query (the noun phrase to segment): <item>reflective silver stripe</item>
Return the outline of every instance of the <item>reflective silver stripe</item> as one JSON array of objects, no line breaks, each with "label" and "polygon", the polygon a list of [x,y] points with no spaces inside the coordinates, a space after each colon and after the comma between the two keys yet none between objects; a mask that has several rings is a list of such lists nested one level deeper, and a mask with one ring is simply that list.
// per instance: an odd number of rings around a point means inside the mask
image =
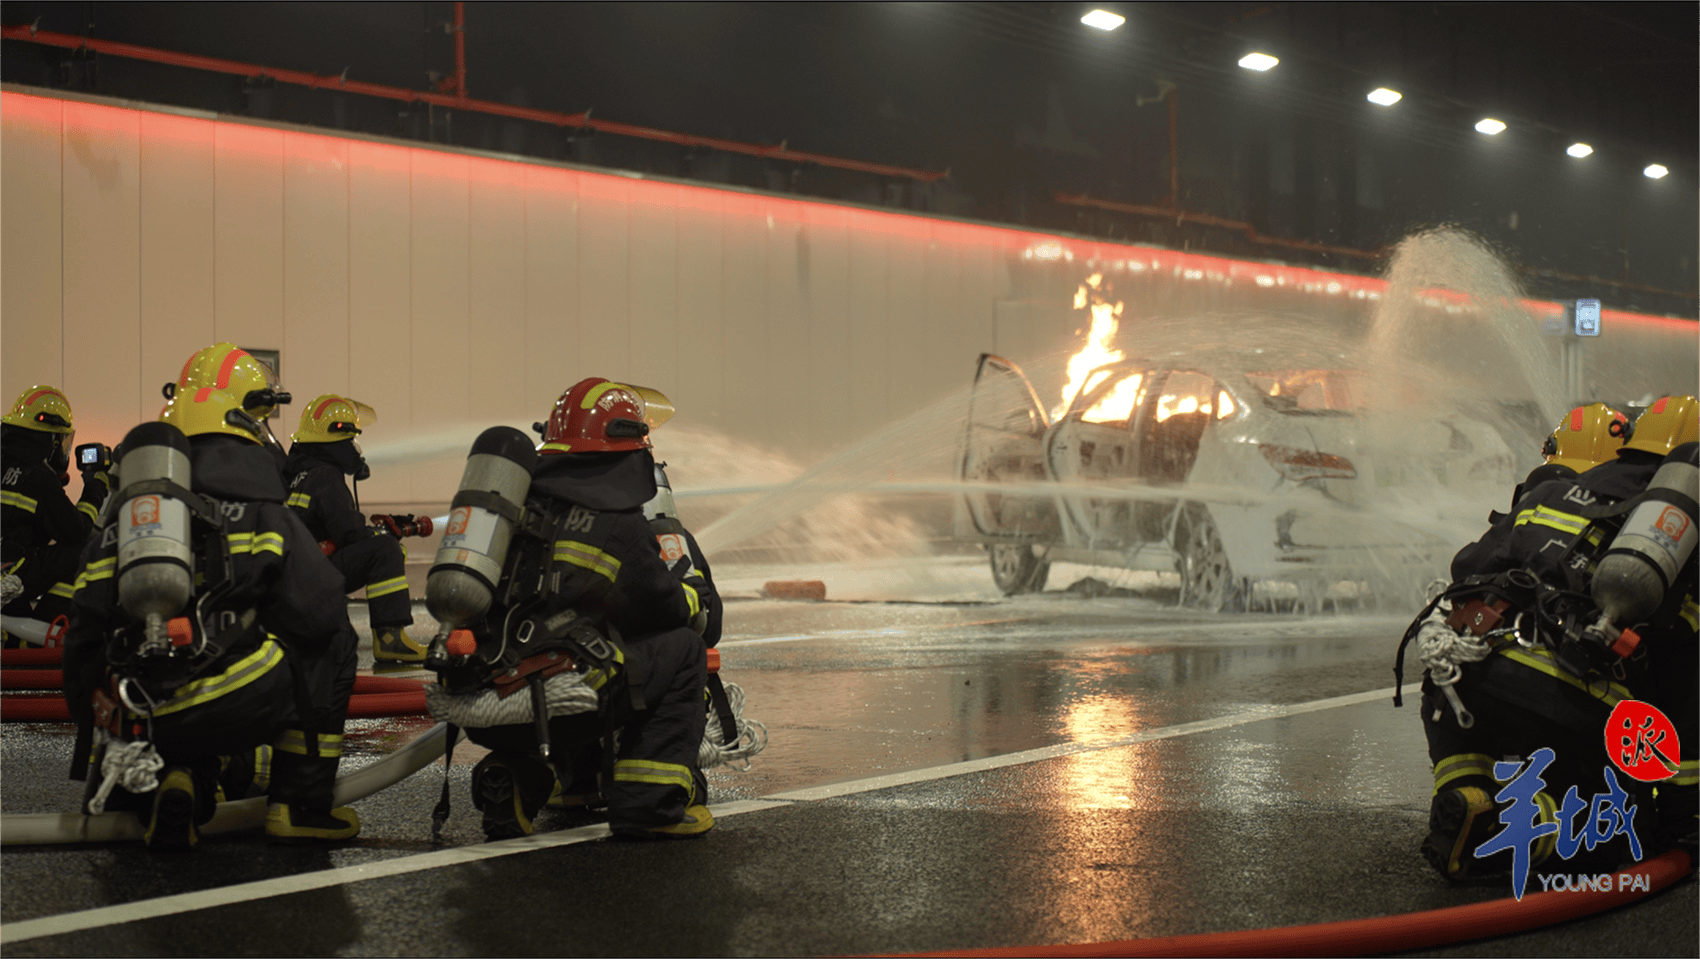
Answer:
[{"label": "reflective silver stripe", "polygon": [[36,512],[38,501],[15,491],[0,491],[0,505],[12,506],[32,513]]},{"label": "reflective silver stripe", "polygon": [[621,566],[620,561],[607,553],[583,543],[575,541],[563,540],[555,542],[553,560],[568,563],[594,572],[604,577],[611,583],[615,582]]},{"label": "reflective silver stripe", "polygon": [[1493,758],[1485,754],[1459,754],[1446,758],[1435,764],[1433,772],[1436,795],[1449,782],[1467,775],[1480,775],[1492,779]]},{"label": "reflective silver stripe", "polygon": [[252,543],[252,552],[256,553],[263,552],[271,552],[282,557],[284,550],[284,539],[282,534],[278,532],[267,532],[254,535]]},{"label": "reflective silver stripe", "polygon": [[368,600],[407,590],[408,583],[405,575],[369,584],[366,591]]},{"label": "reflective silver stripe", "polygon": [[88,564],[78,576],[73,586],[73,593],[96,581],[111,578],[115,571],[116,557],[108,557]]},{"label": "reflective silver stripe", "polygon": [[310,507],[312,497],[308,494],[304,493],[295,493],[290,495],[286,503],[287,507],[292,507],[305,509]]},{"label": "reflective silver stripe", "polygon": [[72,583],[60,582],[56,582],[49,590],[49,594],[55,596],[68,599],[72,598],[75,588]]},{"label": "reflective silver stripe", "polygon": [[690,615],[694,617],[700,612],[702,607],[700,597],[698,593],[693,587],[688,584],[681,583],[687,597]]},{"label": "reflective silver stripe", "polygon": [[221,673],[193,681],[181,687],[159,707],[152,712],[156,718],[213,700],[251,683],[283,662],[284,656],[282,649],[276,642],[268,639],[254,652],[243,658]]},{"label": "reflective silver stripe", "polygon": [[80,502],[77,506],[78,510],[86,515],[92,520],[98,519],[98,510],[92,503],[84,502]]},{"label": "reflective silver stripe", "polygon": [[1514,525],[1536,524],[1543,525],[1573,533],[1578,533],[1587,525],[1587,521],[1579,516],[1562,512],[1543,505],[1519,513]]},{"label": "reflective silver stripe", "polygon": [[654,761],[624,759],[616,761],[614,769],[614,780],[621,782],[639,782],[663,785],[676,785],[686,790],[688,798],[687,804],[695,798],[694,780],[688,767]]},{"label": "reflective silver stripe", "polygon": [[[306,738],[304,731],[297,729],[286,729],[274,743],[274,748],[281,751],[298,755],[307,755]],[[343,736],[339,734],[321,734],[316,737],[319,756],[325,757],[341,757]]]}]

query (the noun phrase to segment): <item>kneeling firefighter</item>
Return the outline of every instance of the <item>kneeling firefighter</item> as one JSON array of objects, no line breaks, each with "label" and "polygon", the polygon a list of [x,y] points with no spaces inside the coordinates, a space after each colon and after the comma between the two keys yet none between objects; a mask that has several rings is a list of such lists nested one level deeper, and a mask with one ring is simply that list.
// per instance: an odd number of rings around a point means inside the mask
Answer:
[{"label": "kneeling firefighter", "polygon": [[352,809],[332,807],[332,794],[358,653],[337,573],[284,502],[284,488],[264,438],[266,414],[290,397],[274,385],[267,367],[227,342],[199,351],[188,361],[160,420],[133,428],[122,445],[117,494],[101,535],[89,543],[77,581],[65,657],[65,694],[79,731],[71,776],[90,780],[85,810],[96,814],[110,805],[136,811],[146,824],[144,839],[151,848],[189,848],[213,812],[226,758],[267,755],[271,769],[250,769],[250,780],[269,780],[266,832],[276,842],[342,841],[358,835],[359,819]]},{"label": "kneeling firefighter", "polygon": [[321,395],[303,410],[284,470],[289,492],[288,503],[318,542],[328,545],[330,561],[343,576],[345,593],[365,588],[372,633],[372,647],[375,671],[416,667],[424,663],[426,648],[406,633],[413,622],[400,529],[394,522],[370,527],[358,508],[358,501],[343,480],[346,474],[357,483],[371,475],[356,439],[376,417],[373,408],[338,394]]},{"label": "kneeling firefighter", "polygon": [[79,456],[77,465],[82,473],[82,493],[74,505],[65,492],[75,434],[72,408],[64,393],[53,386],[37,385],[22,392],[0,423],[0,541],[0,564],[10,587],[4,609],[7,615],[39,619],[51,623],[71,613],[71,596],[79,558],[110,490],[109,457],[98,443],[76,448],[93,456]]},{"label": "kneeling firefighter", "polygon": [[[1700,403],[1687,396],[1662,398],[1640,417],[1616,457],[1570,477],[1534,486],[1476,543],[1459,551],[1452,564],[1453,583],[1413,622],[1399,650],[1414,639],[1426,668],[1421,711],[1436,783],[1424,856],[1444,875],[1455,880],[1506,872],[1512,858],[1502,851],[1483,861],[1473,852],[1500,827],[1494,763],[1551,747],[1555,757],[1542,776],[1547,787],[1534,794],[1541,823],[1555,823],[1574,812],[1562,800],[1572,785],[1582,799],[1603,790],[1602,771],[1613,766],[1605,729],[1618,703],[1635,698],[1654,705],[1673,721],[1679,742],[1695,743],[1700,705],[1696,699],[1696,566],[1693,549]],[[1694,843],[1697,766],[1688,757],[1652,788],[1632,780],[1623,784],[1644,811],[1635,821],[1642,847]],[[1556,852],[1560,829],[1535,844],[1533,866]]]},{"label": "kneeling firefighter", "polygon": [[427,690],[433,717],[465,727],[471,740],[492,750],[473,772],[473,796],[490,840],[528,834],[559,779],[573,779],[573,770],[551,768],[615,732],[618,744],[606,793],[610,828],[618,836],[649,838],[697,835],[713,827],[698,755],[704,738],[706,655],[702,635],[719,602],[702,574],[669,568],[642,507],[657,496],[656,468],[647,437],[664,396],[592,377],[571,387],[557,400],[537,450],[521,432],[502,426],[486,431],[474,444],[426,590],[430,611],[442,626],[428,662],[441,679]]}]

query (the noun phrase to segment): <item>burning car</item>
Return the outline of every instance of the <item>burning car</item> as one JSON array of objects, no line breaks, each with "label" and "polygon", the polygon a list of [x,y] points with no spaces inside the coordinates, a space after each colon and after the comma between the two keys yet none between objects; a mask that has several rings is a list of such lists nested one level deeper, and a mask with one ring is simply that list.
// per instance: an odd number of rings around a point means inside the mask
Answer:
[{"label": "burning car", "polygon": [[967,488],[957,509],[956,534],[988,548],[994,582],[1008,595],[1043,590],[1051,562],[1179,573],[1182,605],[1208,611],[1245,609],[1258,583],[1295,583],[1304,597],[1349,580],[1406,604],[1485,523],[1489,508],[1504,508],[1520,467],[1497,427],[1451,411],[1366,402],[1393,389],[1334,357],[1230,346],[1127,358],[1114,351],[1109,363],[1073,371],[1063,407],[1050,411],[1016,363],[987,353],[979,357],[959,475]]}]

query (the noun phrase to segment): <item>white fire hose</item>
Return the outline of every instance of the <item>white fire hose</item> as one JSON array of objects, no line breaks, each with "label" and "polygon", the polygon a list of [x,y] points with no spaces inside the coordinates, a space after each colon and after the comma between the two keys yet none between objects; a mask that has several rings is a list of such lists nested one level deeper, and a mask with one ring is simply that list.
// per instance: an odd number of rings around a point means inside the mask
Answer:
[{"label": "white fire hose", "polygon": [[[77,813],[0,815],[0,846],[59,844],[63,843],[139,841],[143,838],[144,824],[134,813],[123,812],[86,815]],[[356,802],[405,779],[444,756],[447,724],[438,724],[421,736],[381,759],[336,779],[332,805],[341,806]],[[266,821],[267,797],[259,796],[219,804],[213,818],[199,828],[202,836],[261,829]]]}]

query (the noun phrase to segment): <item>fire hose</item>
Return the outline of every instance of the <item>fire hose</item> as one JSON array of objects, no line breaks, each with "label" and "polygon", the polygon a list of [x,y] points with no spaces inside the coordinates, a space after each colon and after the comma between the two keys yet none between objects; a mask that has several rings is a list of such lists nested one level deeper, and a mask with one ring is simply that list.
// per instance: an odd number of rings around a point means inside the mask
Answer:
[{"label": "fire hose", "polygon": [[[0,845],[41,845],[80,842],[116,842],[141,840],[144,826],[132,812],[116,812],[90,816],[77,813],[50,814],[9,814],[0,816]],[[446,746],[447,725],[439,723],[411,742],[383,758],[336,779],[332,804],[342,806],[361,800],[404,779],[443,757]],[[199,829],[204,836],[259,829],[264,825],[268,798],[261,796],[219,804],[213,818]]]},{"label": "fire hose", "polygon": [[1622,906],[1647,897],[1680,880],[1694,868],[1689,853],[1675,849],[1623,871],[1648,881],[1625,888],[1621,882],[1609,891],[1550,891],[1528,894],[1520,900],[1510,898],[1420,912],[1329,923],[1095,943],[991,948],[902,954],[912,956],[997,957],[1014,956],[1059,957],[1276,956],[1354,956],[1429,949],[1467,941],[1524,932]]},{"label": "fire hose", "polygon": [[[424,683],[416,680],[367,676],[356,676],[347,716],[351,718],[374,718],[421,715],[426,713]],[[69,707],[62,697],[52,696],[0,696],[0,722],[70,722]],[[62,676],[59,670],[34,669],[22,671],[0,671],[0,690],[60,690],[63,686]]]}]

